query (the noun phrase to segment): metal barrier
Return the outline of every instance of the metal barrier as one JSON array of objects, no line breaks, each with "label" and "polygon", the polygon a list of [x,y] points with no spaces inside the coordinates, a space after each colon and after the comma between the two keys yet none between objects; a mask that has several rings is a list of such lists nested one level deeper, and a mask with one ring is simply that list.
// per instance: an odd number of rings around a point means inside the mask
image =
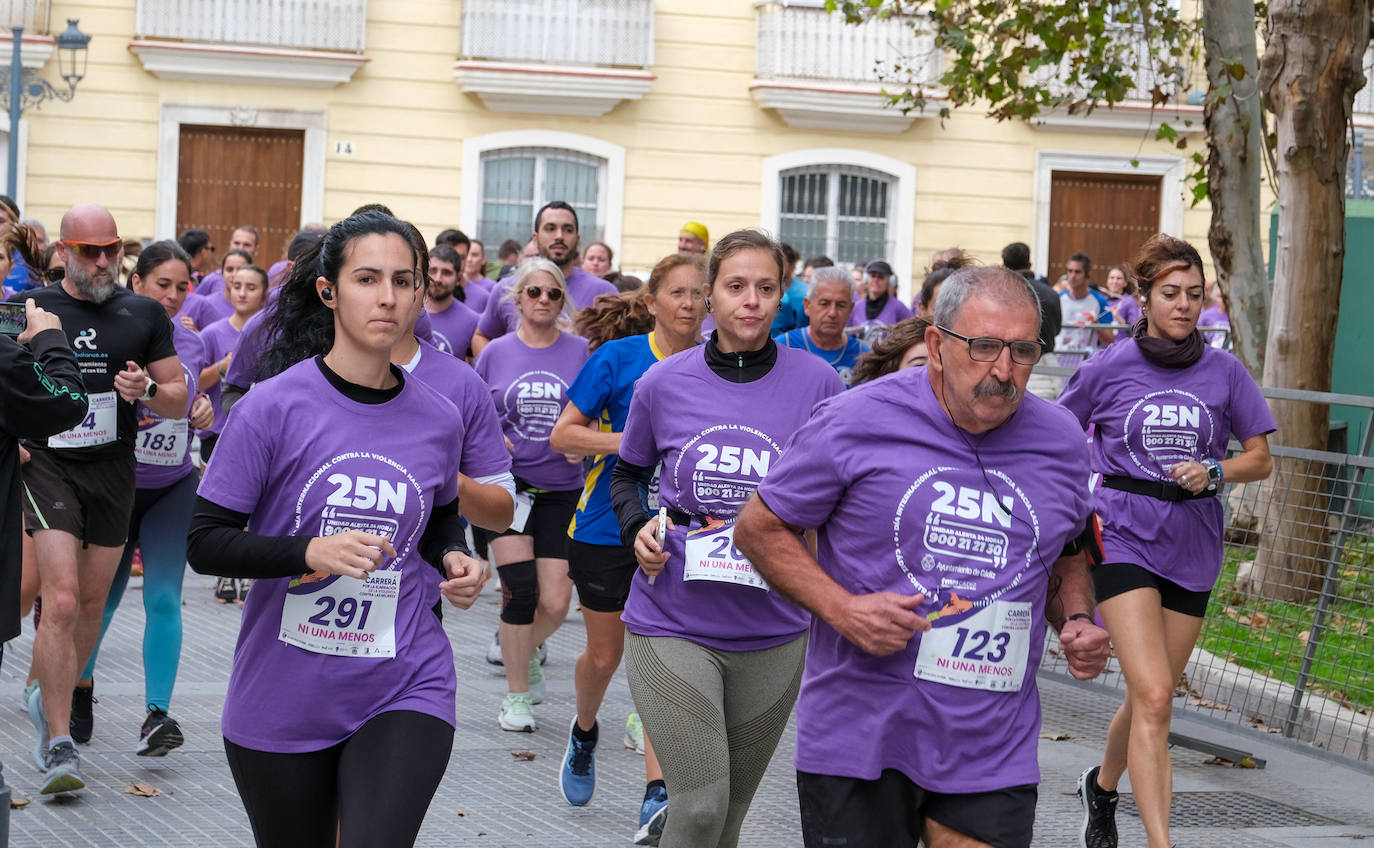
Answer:
[{"label": "metal barrier", "polygon": [[[1269,401],[1331,404],[1363,410],[1365,420],[1361,444],[1353,451],[1312,451],[1273,445],[1274,471],[1267,482],[1228,486],[1223,493],[1227,517],[1223,570],[1209,604],[1202,632],[1176,691],[1175,712],[1196,714],[1305,742],[1334,755],[1364,763],[1374,763],[1374,460],[1369,455],[1374,433],[1374,398],[1282,389],[1264,389]],[[1066,675],[1068,670],[1052,633],[1040,669]],[[1114,659],[1098,683],[1111,689],[1125,686]],[[1037,366],[1037,373],[1065,377],[1073,368]]]}]

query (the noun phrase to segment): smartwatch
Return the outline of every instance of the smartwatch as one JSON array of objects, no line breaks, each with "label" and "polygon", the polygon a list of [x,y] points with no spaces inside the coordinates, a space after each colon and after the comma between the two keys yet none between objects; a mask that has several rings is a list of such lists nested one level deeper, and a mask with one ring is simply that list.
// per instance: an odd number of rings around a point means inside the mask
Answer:
[{"label": "smartwatch", "polygon": [[1216,490],[1222,481],[1223,473],[1220,463],[1216,460],[1208,457],[1201,462],[1207,469],[1209,484],[1206,488],[1210,491]]},{"label": "smartwatch", "polygon": [[158,384],[150,379],[145,390],[145,392],[140,399],[140,400],[145,402],[154,398],[155,398],[158,390]]}]

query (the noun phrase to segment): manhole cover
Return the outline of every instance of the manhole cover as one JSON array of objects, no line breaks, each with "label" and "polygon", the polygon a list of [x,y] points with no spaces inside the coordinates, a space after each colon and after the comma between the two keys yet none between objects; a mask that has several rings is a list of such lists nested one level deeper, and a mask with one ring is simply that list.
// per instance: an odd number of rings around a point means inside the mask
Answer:
[{"label": "manhole cover", "polygon": [[[1177,792],[1172,795],[1171,824],[1175,827],[1236,828],[1340,825],[1344,823],[1311,813],[1305,810],[1277,803],[1270,799],[1246,793],[1232,792]],[[1131,795],[1122,795],[1120,805],[1122,811],[1138,818],[1139,814]]]}]

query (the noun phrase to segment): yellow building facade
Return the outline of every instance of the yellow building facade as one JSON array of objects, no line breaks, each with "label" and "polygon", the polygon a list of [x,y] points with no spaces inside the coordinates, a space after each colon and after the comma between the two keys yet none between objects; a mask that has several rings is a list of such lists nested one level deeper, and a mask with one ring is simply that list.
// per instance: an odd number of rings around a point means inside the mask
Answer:
[{"label": "yellow building facade", "polygon": [[[1028,242],[1036,270],[1052,272],[1094,232],[1167,230],[1205,247],[1208,208],[1190,207],[1184,183],[1190,152],[1153,138],[1159,120],[1200,130],[1200,109],[1183,105],[1162,116],[1136,104],[1083,117],[1052,116],[1037,126],[993,122],[971,109],[947,119],[884,110],[874,65],[930,46],[898,21],[847,27],[812,0],[300,0],[10,0],[10,23],[24,25],[23,60],[56,82],[52,36],[74,18],[91,38],[86,72],[71,102],[49,102],[25,113],[18,136],[20,173],[16,194],[25,214],[53,225],[74,201],[95,201],[111,207],[126,237],[172,238],[182,226],[221,227],[256,221],[229,195],[243,189],[269,199],[282,236],[300,223],[337,220],[362,203],[383,202],[432,236],[453,225],[488,242],[529,237],[531,211],[547,199],[567,199],[583,213],[583,242],[606,240],[622,268],[642,271],[673,249],[682,223],[700,220],[716,237],[738,227],[764,226],[810,255],[823,252],[841,261],[888,259],[907,293],[934,251],[958,245],[992,265],[1007,242]],[[925,71],[938,78],[938,56]],[[1070,216],[1075,230],[1055,231]]]}]

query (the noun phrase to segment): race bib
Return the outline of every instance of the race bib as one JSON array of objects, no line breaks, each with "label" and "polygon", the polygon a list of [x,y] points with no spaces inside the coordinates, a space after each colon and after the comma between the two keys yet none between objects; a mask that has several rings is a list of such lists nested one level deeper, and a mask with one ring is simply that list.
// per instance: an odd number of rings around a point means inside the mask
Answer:
[{"label": "race bib", "polygon": [[975,614],[948,626],[937,627],[922,634],[914,677],[958,687],[1003,692],[1019,691],[1024,679],[1029,652],[1032,615],[1030,603],[994,601]]},{"label": "race bib", "polygon": [[363,580],[345,576],[327,576],[322,578],[316,573],[293,579],[288,588],[283,609],[279,640],[319,654],[364,658],[395,657],[395,626],[401,578],[400,571],[376,571]]},{"label": "race bib", "polygon": [[185,458],[189,436],[189,422],[185,419],[159,419],[155,425],[138,431],[135,444],[135,455],[138,463],[146,465],[170,467],[180,466]]},{"label": "race bib", "polygon": [[90,394],[88,412],[83,421],[67,431],[48,437],[48,447],[53,449],[86,448],[115,442],[117,438],[117,406],[119,399],[117,392],[112,391],[100,393]]},{"label": "race bib", "polygon": [[532,508],[532,499],[527,493],[519,492],[515,495],[515,504],[512,521],[509,530],[519,533],[523,533],[527,524]]},{"label": "race bib", "polygon": [[689,529],[686,540],[684,577],[686,581],[702,580],[740,584],[769,591],[769,585],[733,544],[734,521],[730,520],[722,526],[710,527],[697,527]]}]

